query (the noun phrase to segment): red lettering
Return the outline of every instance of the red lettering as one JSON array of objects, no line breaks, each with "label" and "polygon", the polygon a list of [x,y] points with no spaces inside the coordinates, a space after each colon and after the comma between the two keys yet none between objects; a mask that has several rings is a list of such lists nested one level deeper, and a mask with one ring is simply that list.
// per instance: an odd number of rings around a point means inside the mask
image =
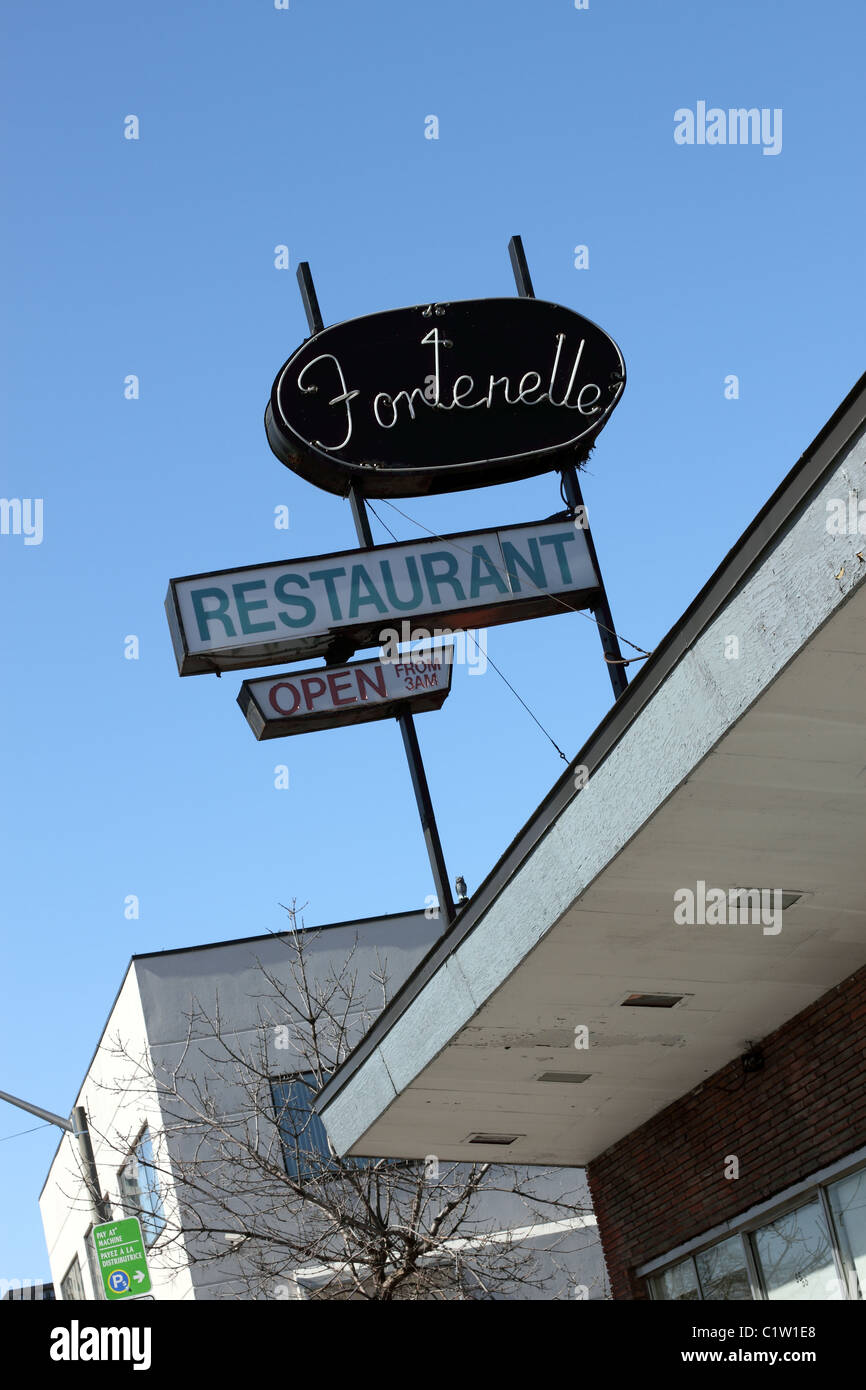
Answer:
[{"label": "red lettering", "polygon": [[329,673],[327,678],[331,696],[335,706],[339,706],[356,702],[357,697],[353,695],[341,699],[339,692],[348,688],[351,684],[352,678],[350,673],[343,673],[342,677],[339,677],[335,674]]},{"label": "red lettering", "polygon": [[[311,710],[313,706],[313,700],[326,691],[326,683],[320,677],[312,676],[301,679],[301,686],[304,696],[306,709]],[[312,690],[315,685],[318,689]]]},{"label": "red lettering", "polygon": [[[280,714],[287,715],[294,714],[300,705],[300,695],[294,686],[289,681],[283,681],[271,687],[268,696],[269,702],[274,711]],[[286,708],[279,703],[278,693],[283,690],[290,691],[293,701],[291,708]]]},{"label": "red lettering", "polygon": [[364,683],[370,686],[371,690],[376,692],[384,699],[386,695],[386,678],[384,668],[379,664],[375,669],[375,674],[371,676],[362,669],[358,670],[357,675],[359,696],[362,701],[367,699],[368,695],[364,687]]}]

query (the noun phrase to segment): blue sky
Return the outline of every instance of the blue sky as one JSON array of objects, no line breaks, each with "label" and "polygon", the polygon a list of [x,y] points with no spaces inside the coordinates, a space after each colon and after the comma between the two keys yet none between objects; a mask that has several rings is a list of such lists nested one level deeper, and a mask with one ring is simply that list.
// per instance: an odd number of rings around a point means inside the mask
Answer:
[{"label": "blue sky", "polygon": [[[274,373],[308,333],[293,272],[300,259],[311,262],[326,323],[407,304],[513,294],[506,242],[522,234],[538,296],[570,306],[602,325],[624,350],[629,384],[593,455],[583,489],[618,631],[648,650],[666,632],[857,379],[863,366],[862,6],[855,0],[735,0],[712,6],[688,0],[594,0],[581,12],[568,0],[442,0],[435,6],[341,0],[228,0],[207,4],[38,6],[6,5],[3,80],[4,291],[2,496],[44,500],[42,544],[0,534],[3,752],[1,1088],[67,1113],[131,954],[281,929],[280,902],[305,902],[310,925],[420,907],[432,886],[398,731],[392,722],[257,745],[234,701],[241,677],[178,679],[162,605],[169,577],[352,547],[348,504],[299,480],[270,454],[261,421]],[[450,873],[477,885],[563,768],[556,752],[492,670],[477,678],[456,668],[450,701],[417,721]],[[571,758],[610,706],[610,686],[588,618],[566,615],[489,630],[488,652]],[[58,1133],[48,1128],[8,1140],[31,1121],[5,1105],[0,1113],[0,1279],[48,1274],[37,1202]],[[375,504],[399,538],[540,519],[561,506],[554,476],[401,505],[421,526]],[[698,105],[782,109],[782,149],[675,144],[674,112]],[[288,245],[291,271],[274,269],[274,247]],[[278,505],[290,507],[290,532],[273,528]],[[289,790],[274,788],[274,766],[289,765]],[[128,374],[140,377],[140,399],[123,398]],[[589,269],[574,268],[574,246],[589,246]],[[128,114],[140,118],[139,140],[123,138]],[[140,659],[124,659],[126,636],[139,637]],[[424,139],[426,116],[439,117],[439,140]],[[739,400],[724,398],[727,375],[739,377]],[[128,894],[140,899],[138,920],[123,916]]]}]

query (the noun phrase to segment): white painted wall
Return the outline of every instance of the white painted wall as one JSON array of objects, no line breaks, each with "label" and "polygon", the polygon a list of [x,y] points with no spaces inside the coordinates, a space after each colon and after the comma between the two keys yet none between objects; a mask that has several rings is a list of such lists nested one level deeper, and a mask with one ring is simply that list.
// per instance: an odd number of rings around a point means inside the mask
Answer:
[{"label": "white painted wall", "polygon": [[[143,1101],[127,1094],[133,1079],[133,1068],[112,1056],[112,1040],[118,1036],[127,1040],[134,1054],[143,1054],[147,1045],[146,1028],[134,962],[128,971],[93,1060],[75,1103],[86,1108],[102,1194],[107,1194],[114,1214],[121,1214],[118,1175],[122,1162],[116,1150],[124,1135],[135,1139],[147,1122],[155,1134],[161,1129],[162,1118],[155,1094]],[[91,1277],[86,1245],[88,1228],[97,1218],[93,1214],[81,1173],[77,1141],[68,1132],[62,1137],[39,1201],[57,1299],[61,1299],[61,1282],[77,1254],[87,1295],[91,1298],[98,1296]],[[188,1273],[172,1274],[161,1257],[157,1246],[149,1256],[154,1296],[175,1299],[192,1297],[192,1283]],[[163,1193],[167,1211],[171,1209],[172,1195],[170,1190]],[[156,1149],[157,1161],[165,1161],[165,1154]]]},{"label": "white painted wall", "polygon": [[[143,1096],[135,1062],[150,1055],[155,1065],[169,1064],[180,1054],[186,1034],[185,1018],[194,997],[211,1014],[218,1000],[221,1015],[240,1045],[255,1037],[262,981],[258,962],[288,984],[287,950],[277,937],[265,937],[202,948],[133,958],[76,1102],[87,1111],[102,1193],[108,1196],[114,1215],[121,1215],[119,1176],[124,1154],[148,1123],[158,1166],[170,1167],[172,1153],[156,1143],[165,1122],[158,1098],[151,1086]],[[61,1140],[40,1199],[52,1277],[59,1299],[62,1280],[77,1255],[87,1297],[97,1297],[88,1262],[87,1231],[95,1219],[80,1171],[78,1145],[68,1133]],[[357,957],[360,977],[376,966],[377,952],[387,955],[392,990],[396,990],[440,935],[440,924],[415,914],[310,933],[313,969],[326,970],[328,959],[344,960],[362,931],[364,940]],[[155,1298],[178,1299],[215,1296],[227,1275],[188,1266],[176,1271],[176,1260],[163,1258],[158,1239],[148,1256]],[[297,1060],[290,1052],[273,1050],[273,1075],[297,1069]],[[167,1217],[175,1207],[172,1183],[161,1179],[161,1191]],[[184,1060],[187,1074],[207,1066],[200,1053]],[[228,1087],[223,1088],[223,1112],[231,1111],[232,1097]],[[118,1044],[130,1057],[118,1056]]]}]

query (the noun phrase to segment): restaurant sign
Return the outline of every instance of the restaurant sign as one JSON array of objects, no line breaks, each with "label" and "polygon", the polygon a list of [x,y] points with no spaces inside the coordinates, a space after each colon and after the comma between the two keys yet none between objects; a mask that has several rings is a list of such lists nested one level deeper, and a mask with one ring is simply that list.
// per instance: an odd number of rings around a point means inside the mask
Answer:
[{"label": "restaurant sign", "polygon": [[299,661],[320,656],[343,660],[353,651],[382,645],[384,630],[409,620],[418,627],[463,630],[591,607],[601,592],[584,531],[567,517],[530,524],[484,530],[347,552],[196,575],[170,580],[166,606],[179,673],[183,676]]},{"label": "restaurant sign", "polygon": [[333,325],[317,332],[292,354],[275,379],[264,422],[270,447],[283,463],[317,487],[345,496],[353,485],[366,497],[385,498],[439,493],[513,481],[583,460],[619,400],[625,384],[625,364],[618,345],[597,325],[561,305],[531,298],[493,298],[392,310]]},{"label": "restaurant sign", "polygon": [[262,740],[394,717],[405,708],[415,713],[439,709],[450,692],[453,648],[446,646],[442,648],[410,651],[395,662],[376,659],[331,667],[323,667],[247,681],[242,684],[237,700],[257,739]]}]

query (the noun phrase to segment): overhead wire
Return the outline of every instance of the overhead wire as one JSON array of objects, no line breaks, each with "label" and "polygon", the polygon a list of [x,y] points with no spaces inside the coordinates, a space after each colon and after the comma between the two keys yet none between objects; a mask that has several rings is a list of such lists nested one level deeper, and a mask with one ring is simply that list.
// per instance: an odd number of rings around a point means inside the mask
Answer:
[{"label": "overhead wire", "polygon": [[[648,658],[652,653],[644,649],[601,622],[595,616],[573,606],[557,595],[553,594],[537,585],[530,578],[529,582],[539,593],[543,593],[553,601],[569,612],[575,613],[595,623],[598,628],[609,632],[621,642],[624,642],[638,652],[639,656],[620,663],[629,665],[631,661]],[[408,521],[434,538],[450,545],[457,550],[461,550],[468,555],[472,554],[467,547],[459,545],[453,537],[445,538],[408,515],[388,499],[382,499],[394,510]],[[491,567],[496,570],[508,581],[512,578],[511,573],[491,560]]]},{"label": "overhead wire", "polygon": [[[523,699],[501,670],[485,650],[485,655],[488,662],[527,712],[545,736],[549,740],[561,759],[568,763],[569,759],[529,706]],[[399,540],[367,500],[366,505],[394,541]],[[470,631],[466,630],[466,634],[473,642],[477,650],[481,650],[479,644]],[[420,525],[401,512],[403,516],[413,524]],[[393,509],[399,511],[399,507]]]},{"label": "overhead wire", "polygon": [[4,1142],[36,1131],[46,1127],[51,1127],[52,1122],[46,1122],[46,1123],[31,1127],[27,1129],[5,1136],[0,1136],[0,1142]]}]

